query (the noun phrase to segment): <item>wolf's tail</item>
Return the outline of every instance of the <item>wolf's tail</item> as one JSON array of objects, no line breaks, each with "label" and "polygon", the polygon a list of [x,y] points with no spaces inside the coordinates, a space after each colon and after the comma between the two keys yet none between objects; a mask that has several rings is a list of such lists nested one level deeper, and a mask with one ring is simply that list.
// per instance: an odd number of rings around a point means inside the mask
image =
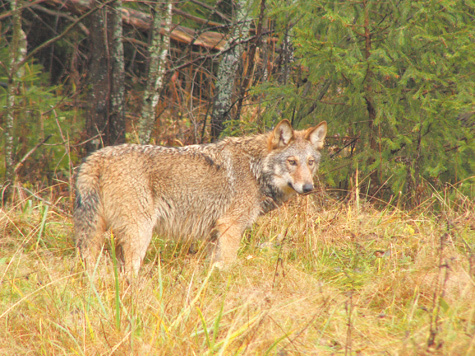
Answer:
[{"label": "wolf's tail", "polygon": [[91,157],[80,166],[75,185],[75,197],[74,212],[73,216],[75,232],[75,242],[81,253],[82,257],[88,257],[91,247],[90,245],[94,243],[93,239],[97,238],[100,221],[100,208],[101,204],[100,183],[100,170],[101,164],[93,157]]}]

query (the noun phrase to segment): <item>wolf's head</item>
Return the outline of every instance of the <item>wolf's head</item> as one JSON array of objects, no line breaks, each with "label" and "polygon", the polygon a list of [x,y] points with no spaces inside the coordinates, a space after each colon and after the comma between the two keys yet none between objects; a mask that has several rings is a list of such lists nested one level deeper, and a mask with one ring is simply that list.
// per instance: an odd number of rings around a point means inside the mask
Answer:
[{"label": "wolf's head", "polygon": [[314,189],[313,178],[318,168],[321,157],[320,151],[323,147],[325,138],[327,131],[327,123],[324,121],[314,127],[301,131],[294,131],[288,120],[282,120],[269,135],[268,140],[268,155],[266,159],[266,173],[272,177],[272,182],[275,187],[283,193],[284,200],[296,192],[300,194],[309,192]]}]

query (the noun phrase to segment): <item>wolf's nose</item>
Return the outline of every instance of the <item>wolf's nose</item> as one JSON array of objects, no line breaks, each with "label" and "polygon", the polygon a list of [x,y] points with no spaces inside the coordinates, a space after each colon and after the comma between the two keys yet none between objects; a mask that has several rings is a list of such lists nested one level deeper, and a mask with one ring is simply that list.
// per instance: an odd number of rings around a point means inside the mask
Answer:
[{"label": "wolf's nose", "polygon": [[307,183],[303,185],[303,193],[307,193],[313,190],[313,184]]}]

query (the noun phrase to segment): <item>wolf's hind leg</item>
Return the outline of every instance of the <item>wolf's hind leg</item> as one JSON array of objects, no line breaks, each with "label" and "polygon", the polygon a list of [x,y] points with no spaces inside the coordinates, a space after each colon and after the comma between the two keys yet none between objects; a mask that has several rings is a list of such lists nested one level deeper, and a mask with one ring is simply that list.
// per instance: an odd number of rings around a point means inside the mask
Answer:
[{"label": "wolf's hind leg", "polygon": [[139,224],[135,224],[127,227],[120,241],[122,249],[123,260],[126,273],[138,275],[141,266],[152,237],[153,229],[153,221],[146,221]]},{"label": "wolf's hind leg", "polygon": [[76,224],[77,233],[76,244],[80,252],[81,259],[83,260],[87,270],[93,273],[97,260],[105,242],[105,237],[106,228],[105,223],[102,219],[98,219],[98,221],[93,225],[87,227],[87,223],[81,224]]}]

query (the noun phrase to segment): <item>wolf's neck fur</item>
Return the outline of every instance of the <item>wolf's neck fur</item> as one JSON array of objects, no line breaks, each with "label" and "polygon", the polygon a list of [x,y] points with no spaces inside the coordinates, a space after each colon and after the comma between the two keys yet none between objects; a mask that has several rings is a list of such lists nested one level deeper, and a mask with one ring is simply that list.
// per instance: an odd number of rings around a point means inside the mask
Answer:
[{"label": "wolf's neck fur", "polygon": [[270,133],[241,138],[226,138],[216,143],[216,147],[219,151],[229,145],[236,145],[239,149],[236,151],[240,153],[242,160],[246,160],[251,173],[259,184],[262,197],[261,206],[263,214],[275,209],[287,200],[290,197],[277,188],[273,182],[272,177],[272,169],[271,164],[268,160],[270,154],[268,144]]}]

